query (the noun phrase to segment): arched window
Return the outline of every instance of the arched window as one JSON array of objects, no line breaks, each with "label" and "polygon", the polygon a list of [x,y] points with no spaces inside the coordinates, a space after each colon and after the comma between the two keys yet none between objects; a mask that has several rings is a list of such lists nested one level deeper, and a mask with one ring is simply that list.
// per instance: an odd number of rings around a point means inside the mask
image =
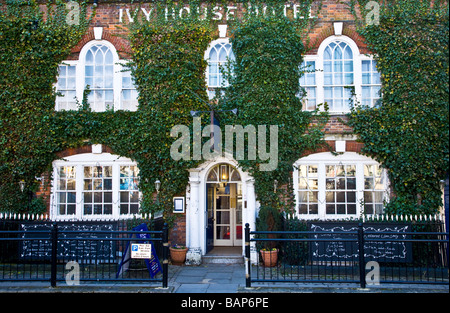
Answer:
[{"label": "arched window", "polygon": [[349,107],[349,100],[352,96],[350,87],[354,87],[354,77],[353,54],[351,48],[344,42],[336,40],[330,43],[325,49],[323,57],[324,89],[324,101],[328,103],[330,111],[348,111]]},{"label": "arched window", "polygon": [[208,61],[207,74],[206,72],[207,79],[208,93],[210,98],[213,98],[215,94],[215,88],[224,87],[228,87],[228,82],[224,76],[224,72],[226,69],[227,65],[230,60],[234,60],[234,56],[231,45],[228,41],[228,39],[220,39],[215,41],[211,44],[209,49],[207,50],[206,57]]},{"label": "arched window", "polygon": [[89,86],[91,91],[88,95],[88,101],[94,111],[103,111],[107,109],[113,108],[114,102],[114,60],[113,53],[110,48],[103,44],[96,44],[87,51],[84,61],[85,74],[84,79],[85,79],[84,86]]}]

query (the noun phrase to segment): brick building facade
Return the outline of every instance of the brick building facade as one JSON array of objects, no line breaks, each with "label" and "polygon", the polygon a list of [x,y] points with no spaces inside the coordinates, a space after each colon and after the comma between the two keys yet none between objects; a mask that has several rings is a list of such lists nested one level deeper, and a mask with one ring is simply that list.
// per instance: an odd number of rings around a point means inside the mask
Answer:
[{"label": "brick building facade", "polygon": [[[305,64],[317,70],[300,82],[307,92],[305,109],[314,108],[316,104],[326,102],[330,104],[330,118],[325,127],[325,140],[329,147],[307,153],[293,165],[294,187],[296,198],[296,211],[300,219],[328,219],[356,217],[364,210],[368,213],[382,213],[383,202],[388,195],[388,183],[386,174],[374,160],[359,154],[363,144],[358,142],[350,127],[345,124],[348,107],[344,85],[349,84],[354,86],[359,101],[373,104],[380,96],[376,94],[381,85],[375,64],[362,38],[356,33],[353,17],[345,4],[335,0],[324,0],[315,26],[308,36]],[[37,195],[45,197],[51,218],[63,219],[73,216],[79,219],[91,219],[103,215],[116,218],[129,218],[139,211],[138,187],[132,184],[137,172],[133,160],[115,157],[108,147],[100,145],[87,145],[74,149],[68,149],[59,155],[63,159],[54,162],[51,182],[49,173],[44,175],[44,183]],[[215,221],[213,246],[242,246],[242,225],[248,223],[254,229],[258,206],[252,177],[237,168],[235,160],[221,158],[191,170],[185,196],[184,213],[179,213],[171,233],[171,241],[188,245],[190,249],[189,259],[195,264],[209,249],[208,238],[207,204],[210,199],[222,197],[231,203],[226,209],[213,209],[234,217],[220,223]],[[136,92],[130,81],[130,77],[120,71],[119,63],[131,57],[130,44],[126,38],[126,24],[130,22],[132,9],[136,8],[128,1],[117,1],[99,0],[96,13],[87,32],[61,68],[60,81],[72,82],[58,85],[59,90],[80,97],[84,85],[88,79],[95,79],[95,73],[89,73],[93,66],[101,66],[106,71],[114,67],[112,88],[99,87],[98,92],[103,94],[94,105],[94,111],[101,111],[111,91],[111,101],[116,109],[136,110],[137,104]],[[94,181],[102,177],[102,200],[95,201],[96,191],[84,189],[83,181]],[[228,189],[221,182],[208,179],[222,171],[222,165],[230,175]],[[56,110],[72,109],[74,104],[66,99],[57,98]],[[210,48],[228,41],[227,34],[218,33],[219,39],[211,43]],[[152,3],[142,3],[143,15],[150,11]],[[293,14],[294,2],[284,5],[288,14]],[[103,58],[97,65],[91,57],[101,54]],[[226,24],[226,12],[222,7],[223,24]],[[236,177],[231,181],[231,173]]]}]

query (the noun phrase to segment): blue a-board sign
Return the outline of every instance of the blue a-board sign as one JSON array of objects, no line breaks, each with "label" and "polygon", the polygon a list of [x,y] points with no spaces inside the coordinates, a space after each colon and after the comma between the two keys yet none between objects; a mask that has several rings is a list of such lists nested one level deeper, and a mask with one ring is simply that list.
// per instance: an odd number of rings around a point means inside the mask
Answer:
[{"label": "blue a-board sign", "polygon": [[[153,243],[149,240],[150,238],[149,234],[144,232],[148,232],[148,226],[144,223],[132,229],[134,231],[139,231],[144,233],[140,234],[134,234],[130,236],[130,240],[134,235],[137,235],[136,238],[141,240],[137,240],[138,243],[150,243],[152,251],[150,259],[144,259],[151,278],[155,278],[156,274],[162,271],[162,268],[156,253],[156,251]],[[129,264],[131,260],[130,247],[130,242],[129,240],[125,249],[116,277],[117,278],[122,274],[128,270]]]}]

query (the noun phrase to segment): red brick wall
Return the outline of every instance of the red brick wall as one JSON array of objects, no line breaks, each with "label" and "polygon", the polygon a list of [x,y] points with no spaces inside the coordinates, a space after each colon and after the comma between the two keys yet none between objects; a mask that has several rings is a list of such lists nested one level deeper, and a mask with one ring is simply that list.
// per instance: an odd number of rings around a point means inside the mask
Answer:
[{"label": "red brick wall", "polygon": [[178,244],[182,245],[186,245],[186,214],[177,214],[177,218],[174,223],[174,225],[172,228],[169,233],[169,241],[171,245]]}]

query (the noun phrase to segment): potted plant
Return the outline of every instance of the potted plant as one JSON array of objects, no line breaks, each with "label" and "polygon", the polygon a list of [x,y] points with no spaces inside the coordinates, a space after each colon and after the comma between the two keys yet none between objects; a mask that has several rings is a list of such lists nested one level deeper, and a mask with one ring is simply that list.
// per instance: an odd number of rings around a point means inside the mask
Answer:
[{"label": "potted plant", "polygon": [[[257,231],[280,231],[282,227],[282,221],[281,214],[276,208],[269,206],[263,206],[260,208],[259,215],[257,225]],[[260,251],[261,257],[263,261],[264,266],[269,267],[276,266],[278,259],[278,250],[276,241],[262,241],[260,247]],[[265,234],[260,236],[263,238],[273,239],[277,238],[277,234]]]},{"label": "potted plant", "polygon": [[170,256],[172,261],[172,264],[176,265],[180,265],[184,263],[186,258],[186,254],[188,249],[187,247],[183,245],[175,244],[169,248],[170,252]]}]

